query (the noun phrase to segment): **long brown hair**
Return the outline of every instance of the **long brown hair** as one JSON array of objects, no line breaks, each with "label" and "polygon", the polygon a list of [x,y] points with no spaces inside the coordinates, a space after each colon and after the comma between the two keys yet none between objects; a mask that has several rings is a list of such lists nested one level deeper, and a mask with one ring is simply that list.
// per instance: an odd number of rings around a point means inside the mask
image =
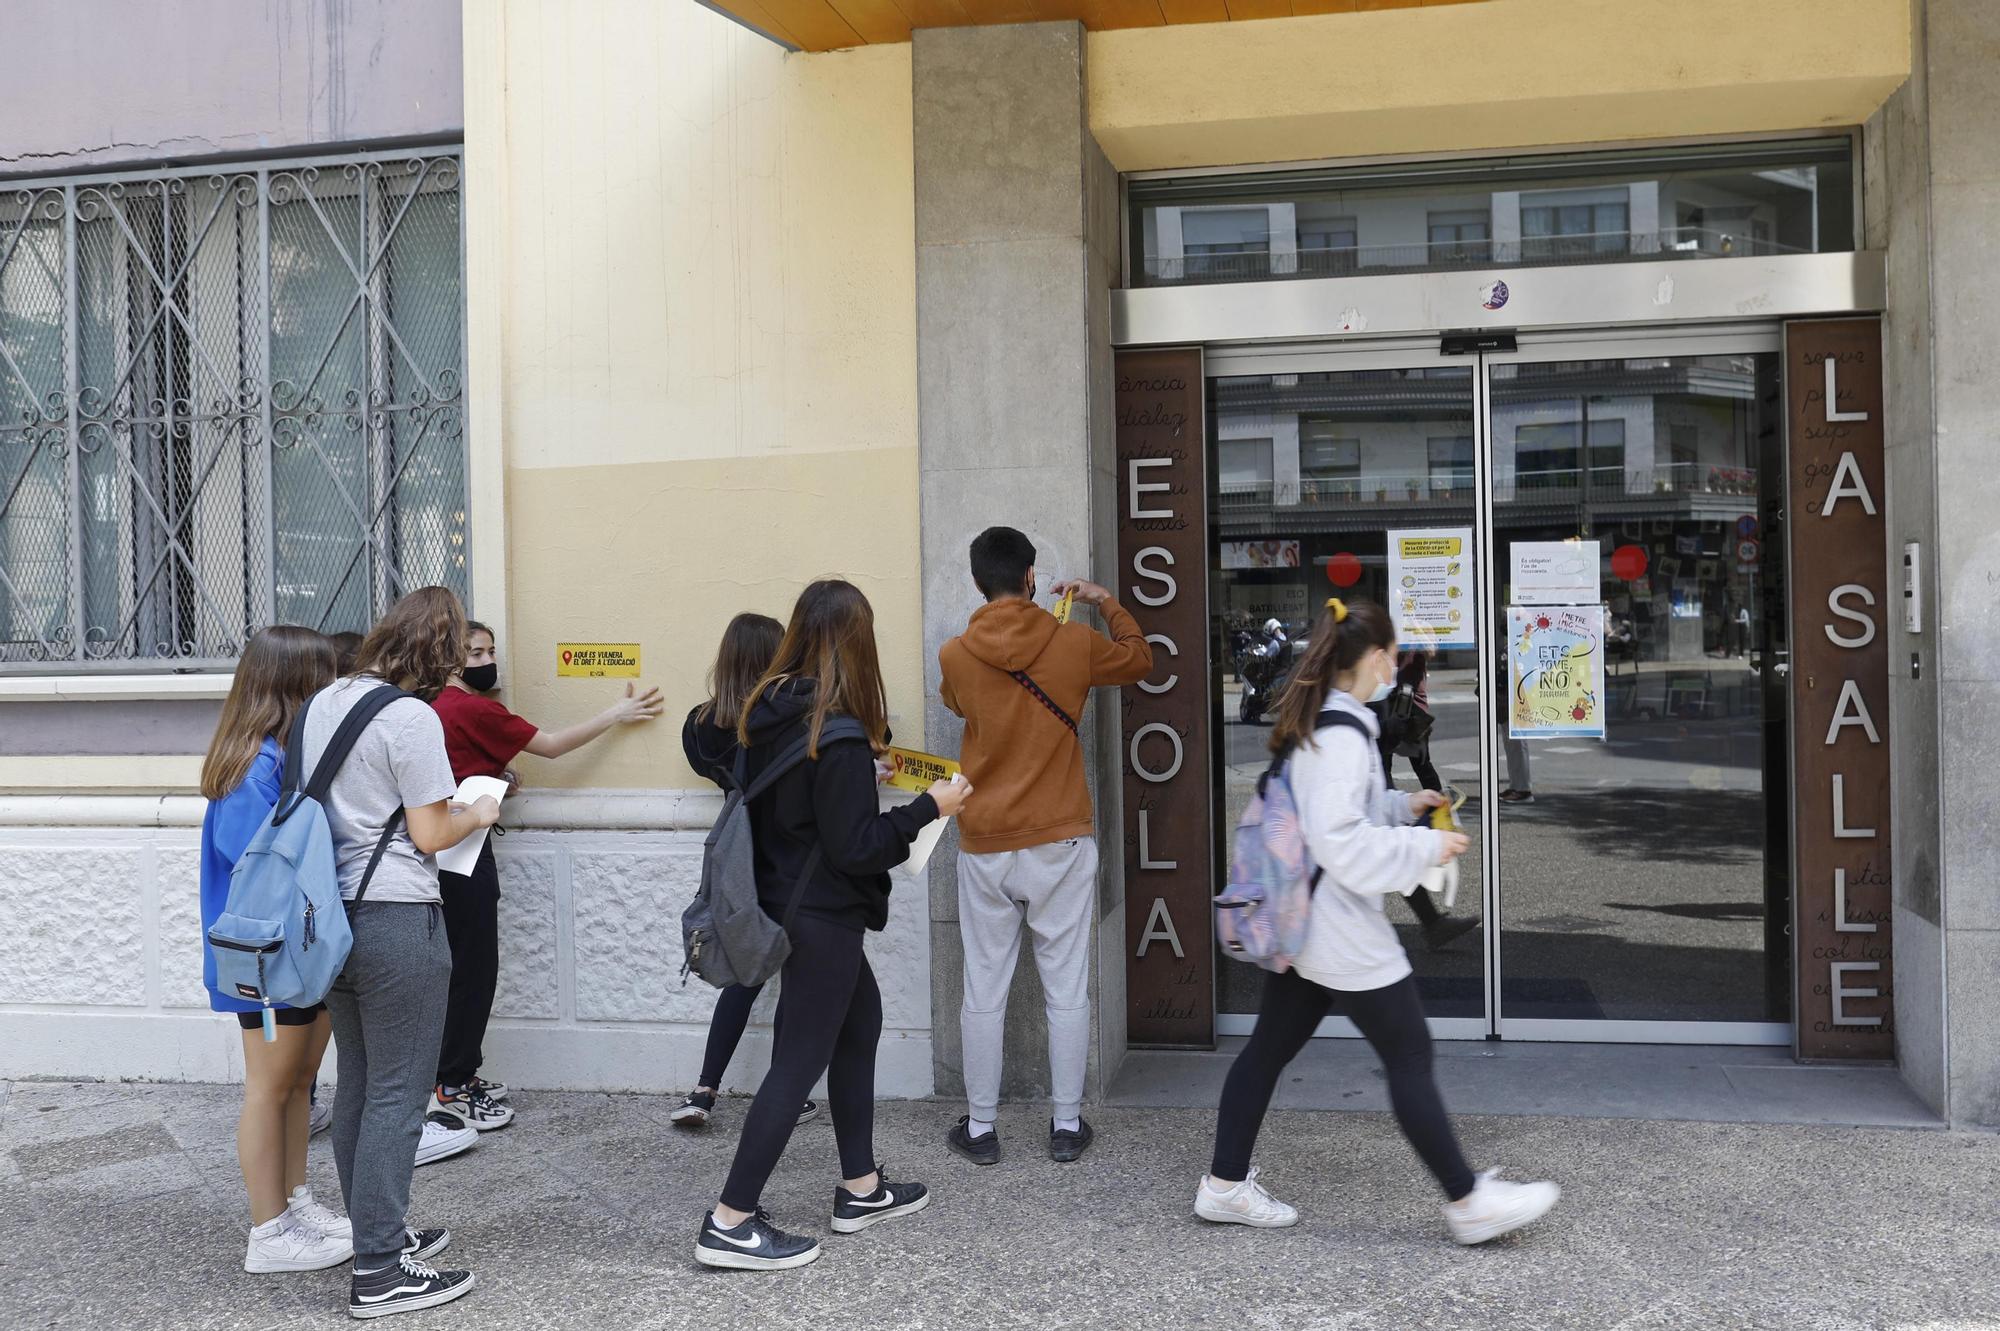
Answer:
[{"label": "long brown hair", "polygon": [[202,768],[201,793],[210,800],[222,800],[244,781],[265,738],[275,737],[281,746],[287,742],[294,718],[304,701],[336,678],[337,653],[331,640],[309,628],[281,624],[257,631],[245,645]]},{"label": "long brown hair", "polygon": [[[828,715],[844,714],[860,723],[878,752],[886,745],[887,707],[874,633],[872,608],[860,589],[842,579],[814,581],[801,593],[776,654],[748,697],[754,703],[782,684],[802,678],[817,683],[809,724],[808,754],[817,759],[819,739]],[[751,707],[746,705],[737,722],[738,740],[747,745]]]},{"label": "long brown hair", "polygon": [[467,620],[457,594],[439,585],[416,590],[400,598],[370,631],[357,652],[352,673],[373,675],[410,692],[428,697],[435,695],[464,664]]},{"label": "long brown hair", "polygon": [[1278,698],[1269,749],[1279,755],[1313,743],[1316,719],[1337,679],[1355,668],[1369,652],[1378,648],[1393,650],[1397,637],[1389,615],[1380,605],[1364,601],[1341,602],[1338,598],[1329,602],[1289,683]]},{"label": "long brown hair", "polygon": [[748,612],[735,615],[724,632],[718,655],[708,675],[710,697],[697,712],[697,719],[727,729],[736,729],[762,675],[771,666],[784,635],[784,626],[769,616]]}]

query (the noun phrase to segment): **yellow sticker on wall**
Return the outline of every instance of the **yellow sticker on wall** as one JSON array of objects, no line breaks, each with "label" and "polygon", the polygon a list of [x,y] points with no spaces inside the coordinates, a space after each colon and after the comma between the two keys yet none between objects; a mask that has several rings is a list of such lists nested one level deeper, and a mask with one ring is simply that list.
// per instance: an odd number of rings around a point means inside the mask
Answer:
[{"label": "yellow sticker on wall", "polygon": [[893,768],[888,784],[897,788],[918,793],[926,791],[935,781],[948,780],[960,772],[960,766],[957,762],[938,756],[891,746],[883,757]]},{"label": "yellow sticker on wall", "polygon": [[640,674],[640,645],[636,643],[557,643],[557,676],[568,678],[637,678]]}]

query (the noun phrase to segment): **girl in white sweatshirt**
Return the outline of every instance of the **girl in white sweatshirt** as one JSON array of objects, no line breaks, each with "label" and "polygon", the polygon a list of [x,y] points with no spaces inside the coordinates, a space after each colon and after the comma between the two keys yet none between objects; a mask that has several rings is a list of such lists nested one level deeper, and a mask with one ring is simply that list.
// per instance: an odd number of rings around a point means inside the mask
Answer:
[{"label": "girl in white sweatshirt", "polygon": [[1278,704],[1271,745],[1276,761],[1284,763],[1312,860],[1322,873],[1312,899],[1306,942],[1289,971],[1268,974],[1256,1026],[1223,1086],[1212,1167],[1196,1191],[1195,1214],[1210,1221],[1276,1228],[1296,1224],[1299,1213],[1264,1190],[1249,1159],[1277,1080],[1331,1010],[1349,1016],[1382,1060],[1398,1125],[1446,1194],[1444,1214],[1452,1236],[1463,1245],[1481,1243],[1530,1223],[1552,1208],[1560,1192],[1552,1183],[1512,1184],[1490,1172],[1475,1176],[1463,1158],[1433,1076],[1431,1041],[1410,963],[1383,911],[1387,895],[1410,890],[1428,867],[1450,861],[1469,847],[1466,835],[1410,825],[1446,798],[1431,790],[1408,796],[1386,784],[1376,743],[1378,723],[1366,703],[1389,694],[1395,678],[1395,630],[1381,606],[1331,599],[1303,660]]}]

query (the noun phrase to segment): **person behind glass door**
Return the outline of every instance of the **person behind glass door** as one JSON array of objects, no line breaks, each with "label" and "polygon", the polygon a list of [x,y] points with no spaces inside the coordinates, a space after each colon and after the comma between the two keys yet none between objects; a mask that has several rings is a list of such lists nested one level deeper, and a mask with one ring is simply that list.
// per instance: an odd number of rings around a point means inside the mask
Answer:
[{"label": "person behind glass door", "polygon": [[[1270,748],[1284,761],[1307,847],[1321,875],[1311,900],[1306,942],[1289,970],[1268,973],[1254,1031],[1228,1074],[1221,1097],[1211,1169],[1197,1187],[1194,1212],[1208,1221],[1272,1228],[1294,1225],[1299,1213],[1264,1189],[1250,1158],[1277,1079],[1335,1008],[1351,1018],[1383,1062],[1397,1123],[1445,1194],[1444,1216],[1452,1236],[1463,1245],[1483,1242],[1537,1220],[1560,1195],[1553,1183],[1513,1184],[1468,1168],[1434,1080],[1431,1039],[1410,963],[1383,912],[1384,896],[1402,891],[1429,867],[1455,859],[1470,846],[1465,834],[1409,825],[1446,800],[1438,791],[1405,796],[1385,782],[1373,741],[1378,726],[1367,704],[1389,694],[1395,674],[1393,626],[1380,606],[1334,598],[1311,640],[1311,646],[1278,704]],[[1322,717],[1335,711],[1358,720],[1367,736]]]},{"label": "person behind glass door", "polygon": [[[1477,928],[1477,919],[1449,916],[1436,905],[1427,889],[1419,887],[1404,899],[1422,928],[1427,950],[1434,952],[1443,951],[1452,942]],[[1429,655],[1436,649],[1427,645],[1403,650],[1397,657],[1395,689],[1408,691],[1416,708],[1430,718],[1426,685]],[[1393,759],[1407,738],[1402,726],[1391,713],[1389,700],[1370,704],[1381,730],[1377,743],[1385,781],[1394,788]],[[1424,791],[1442,791],[1444,787],[1430,756],[1430,732],[1416,742],[1417,752],[1408,759]]]},{"label": "person behind glass door", "polygon": [[[440,871],[438,877],[454,969],[430,1112],[447,1114],[479,1132],[505,1128],[514,1118],[507,1085],[480,1077],[484,1039],[497,986],[499,884],[493,838],[487,838],[469,875]],[[520,783],[508,766],[521,751],[545,758],[559,758],[623,724],[644,722],[658,717],[663,707],[657,688],[637,696],[635,685],[627,684],[624,696],[590,719],[560,730],[545,730],[513,713],[489,694],[499,683],[494,634],[485,623],[468,621],[465,662],[431,703],[442,723],[455,781],[481,775],[507,781],[510,795]]]},{"label": "person behind glass door", "polygon": [[238,1159],[248,1195],[252,1225],[243,1267],[249,1273],[320,1270],[352,1257],[352,1225],[315,1201],[305,1177],[312,1087],[332,1029],[324,1002],[303,1009],[275,1008],[275,1039],[265,1040],[259,1005],[219,991],[207,933],[225,909],[232,870],[279,799],[284,773],[283,746],[300,705],[336,676],[333,643],[311,629],[276,625],[256,632],[245,645],[202,769],[201,789],[208,802],[202,827],[200,874],[203,978],[212,1010],[233,1014],[240,1025],[245,1068],[244,1097],[237,1132]]},{"label": "person behind glass door", "polygon": [[1529,751],[1525,742],[1513,736],[1510,723],[1513,683],[1510,668],[1511,645],[1503,640],[1495,679],[1502,692],[1503,704],[1497,711],[1497,720],[1501,733],[1507,773],[1507,784],[1497,797],[1502,802],[1512,804],[1533,804],[1534,799]]},{"label": "person behind glass door", "polygon": [[[358,651],[354,673],[323,688],[307,702],[301,757],[309,772],[351,710],[373,690],[392,687],[417,696],[392,700],[360,734],[332,783],[325,805],[353,939],[345,965],[326,997],[338,1053],[340,1093],[335,1103],[333,1143],[356,1252],[349,1294],[350,1315],[369,1318],[434,1306],[465,1296],[476,1283],[469,1270],[440,1271],[427,1263],[452,1241],[448,1230],[410,1230],[405,1217],[448,1000],[452,961],[441,910],[434,855],[499,820],[499,803],[488,796],[467,807],[454,802],[456,788],[438,714],[421,699],[441,690],[465,660],[466,621],[456,594],[441,586],[409,592],[375,625]],[[379,844],[384,847],[362,900],[355,899]]]},{"label": "person behind glass door", "polygon": [[[863,946],[864,933],[887,923],[890,870],[908,858],[912,841],[931,821],[956,814],[972,791],[968,783],[939,781],[909,804],[878,812],[878,757],[887,744],[887,704],[878,661],[872,610],[862,592],[844,580],[811,583],[800,596],[774,662],[757,684],[737,729],[751,782],[801,736],[808,756],[749,805],[760,904],[781,921],[796,893],[799,905],[787,931],[793,947],[782,968],[785,1016],[768,1072],[747,1114],[720,1202],[703,1216],[694,1256],[703,1266],[768,1271],[802,1266],[819,1258],[818,1241],[779,1230],[760,1206],[761,1195],[796,1126],[798,1107],[824,1072],[843,1179],[834,1194],[832,1229],[845,1234],[924,1208],[929,1194],[921,1183],[887,1181],[875,1159],[873,1136],[875,1062],[882,1022],[881,996]],[[818,742],[830,718],[854,719],[867,737]]]},{"label": "person behind glass door", "polygon": [[[760,614],[745,613],[735,616],[726,629],[709,677],[710,697],[689,712],[683,727],[683,748],[690,767],[725,791],[731,790],[730,779],[739,749],[736,730],[747,700],[776,653],[785,628],[777,620]],[[717,1090],[744,1032],[762,986],[731,985],[719,994],[712,1016],[699,1083],[669,1117],[674,1124],[691,1128],[706,1125],[715,1109]],[[815,1117],[820,1107],[810,1099],[804,1101],[797,1121],[801,1124]],[[782,1016],[781,1010],[773,1022],[773,1045]]]}]

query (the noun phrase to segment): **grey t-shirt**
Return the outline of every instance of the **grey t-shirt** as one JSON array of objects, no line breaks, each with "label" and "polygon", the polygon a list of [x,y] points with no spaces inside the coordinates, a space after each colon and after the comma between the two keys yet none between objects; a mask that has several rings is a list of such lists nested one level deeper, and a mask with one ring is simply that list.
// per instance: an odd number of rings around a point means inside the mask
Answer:
[{"label": "grey t-shirt", "polygon": [[[393,701],[364,729],[333,780],[326,806],[343,898],[352,900],[387,821],[400,809],[424,806],[453,797],[457,788],[448,759],[441,721],[431,706],[413,698]],[[400,825],[369,884],[366,901],[434,903],[441,899],[434,860],[417,850]],[[368,690],[387,686],[372,677],[341,679],[314,695],[309,704],[304,739],[304,770],[309,775],[346,715]]]}]

